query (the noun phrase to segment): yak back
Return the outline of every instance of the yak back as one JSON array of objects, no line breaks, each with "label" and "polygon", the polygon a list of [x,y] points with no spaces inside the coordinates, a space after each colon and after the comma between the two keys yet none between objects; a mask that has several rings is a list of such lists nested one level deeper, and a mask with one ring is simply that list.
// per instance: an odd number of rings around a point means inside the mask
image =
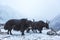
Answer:
[{"label": "yak back", "polygon": [[19,20],[15,19],[10,19],[12,20],[9,20],[5,23],[4,28],[6,30],[12,28],[13,28],[14,25],[18,25],[17,24]]},{"label": "yak back", "polygon": [[35,22],[33,22],[32,27],[34,29],[43,28],[45,25],[44,21],[40,21],[42,20]]}]

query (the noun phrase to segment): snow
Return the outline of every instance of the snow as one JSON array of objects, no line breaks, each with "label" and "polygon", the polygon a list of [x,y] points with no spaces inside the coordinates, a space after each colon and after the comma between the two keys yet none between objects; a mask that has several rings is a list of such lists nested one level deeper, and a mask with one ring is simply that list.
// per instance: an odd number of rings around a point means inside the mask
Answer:
[{"label": "snow", "polygon": [[[16,31],[12,30],[13,35],[10,35],[6,34],[7,30],[4,30],[3,27],[0,27],[1,31],[0,29],[0,40],[60,40],[60,35],[47,35],[47,32],[51,30],[50,29],[46,30],[43,30],[42,33],[32,33],[34,32],[26,33],[26,31],[24,36],[22,36],[20,31]],[[60,30],[60,21],[59,23],[60,19],[59,20],[60,16],[58,18],[57,16],[50,22],[50,26],[48,27],[51,27],[55,30]],[[60,34],[60,31],[56,32],[59,34]]]},{"label": "snow", "polygon": [[59,31],[60,29],[60,14],[56,16],[55,17],[54,19],[50,21],[50,28],[51,28],[55,31]]},{"label": "snow", "polygon": [[[43,30],[42,33],[34,33],[30,31],[30,33],[26,33],[26,31],[24,36],[22,36],[20,31],[16,31],[12,30],[13,35],[9,35],[4,33],[5,34],[0,34],[0,40],[60,40],[60,36],[56,35],[47,35],[47,32],[50,30]],[[1,28],[1,32],[8,32],[6,30],[2,29]]]},{"label": "snow", "polygon": [[[6,30],[3,29],[3,27],[0,27],[1,30],[0,30],[0,40],[60,40],[60,35],[47,35],[47,32],[50,31],[50,29],[49,30],[43,30],[42,33],[33,33],[33,32],[27,33],[25,32],[25,35],[24,36],[22,36],[20,31],[14,31],[14,30],[12,30],[13,35],[9,35],[5,33],[7,32]],[[20,15],[20,16],[17,16],[17,14],[14,13],[17,13],[17,12],[15,12],[15,10],[13,10],[13,9],[7,6],[2,6],[2,5],[0,5],[0,13],[1,15],[0,16],[3,18],[3,20],[0,20],[0,23],[4,23],[7,20],[12,18],[20,18],[20,17],[23,17]],[[52,27],[55,30],[57,31],[57,30],[60,30],[60,15],[58,15],[50,22],[50,26],[49,27]],[[60,31],[57,32],[57,33],[60,33]],[[15,15],[14,14],[15,14]],[[14,16],[13,15],[14,15]],[[8,17],[7,17],[8,16]]]}]

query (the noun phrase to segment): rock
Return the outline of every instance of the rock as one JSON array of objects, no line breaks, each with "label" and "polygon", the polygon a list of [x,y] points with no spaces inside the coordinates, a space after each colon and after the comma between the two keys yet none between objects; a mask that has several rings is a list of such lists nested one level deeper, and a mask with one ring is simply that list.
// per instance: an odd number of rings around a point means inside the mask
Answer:
[{"label": "rock", "polygon": [[57,35],[57,33],[53,31],[49,31],[48,30],[47,35]]},{"label": "rock", "polygon": [[56,30],[56,32],[60,30],[60,14],[58,14],[58,15],[54,17],[54,19],[50,21],[49,28],[52,28],[55,32]]}]

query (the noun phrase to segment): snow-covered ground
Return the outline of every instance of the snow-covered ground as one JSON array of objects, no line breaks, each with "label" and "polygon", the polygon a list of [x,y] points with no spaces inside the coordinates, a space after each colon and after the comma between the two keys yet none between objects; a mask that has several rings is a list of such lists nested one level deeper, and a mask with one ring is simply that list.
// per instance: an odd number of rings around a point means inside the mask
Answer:
[{"label": "snow-covered ground", "polygon": [[30,31],[30,33],[26,33],[26,31],[24,36],[22,36],[20,31],[16,31],[12,30],[13,35],[10,35],[3,33],[6,32],[4,29],[1,29],[1,32],[4,32],[0,34],[0,40],[60,40],[60,36],[56,35],[47,35],[47,32],[50,30],[43,30],[42,33],[34,33]]}]

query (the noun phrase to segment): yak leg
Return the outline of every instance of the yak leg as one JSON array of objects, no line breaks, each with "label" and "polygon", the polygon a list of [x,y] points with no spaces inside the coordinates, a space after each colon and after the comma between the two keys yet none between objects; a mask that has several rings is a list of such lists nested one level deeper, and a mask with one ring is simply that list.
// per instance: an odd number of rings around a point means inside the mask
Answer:
[{"label": "yak leg", "polygon": [[40,34],[41,32],[42,34],[42,29],[38,29]]},{"label": "yak leg", "polygon": [[7,33],[8,35],[9,33],[9,29]]},{"label": "yak leg", "polygon": [[37,33],[37,30],[33,28],[32,29],[33,33]]},{"label": "yak leg", "polygon": [[29,33],[30,29],[27,29],[27,33]]},{"label": "yak leg", "polygon": [[11,28],[9,28],[10,35],[12,35],[11,30],[12,30],[12,26]]},{"label": "yak leg", "polygon": [[24,35],[24,31],[23,31],[21,35]]},{"label": "yak leg", "polygon": [[24,35],[24,32],[22,32],[22,35]]},{"label": "yak leg", "polygon": [[12,35],[11,30],[13,29],[9,29],[7,33],[7,34],[11,33],[9,34]]},{"label": "yak leg", "polygon": [[32,29],[33,33],[35,29],[33,27]]},{"label": "yak leg", "polygon": [[24,30],[21,30],[22,34],[20,35],[24,35]]},{"label": "yak leg", "polygon": [[12,35],[11,30],[8,30],[7,34],[11,33],[9,34]]},{"label": "yak leg", "polygon": [[10,31],[10,35],[12,35],[11,30]]},{"label": "yak leg", "polygon": [[42,31],[41,29],[39,33],[42,33]]},{"label": "yak leg", "polygon": [[7,34],[11,33],[9,34],[12,35],[11,30],[8,30]]}]

